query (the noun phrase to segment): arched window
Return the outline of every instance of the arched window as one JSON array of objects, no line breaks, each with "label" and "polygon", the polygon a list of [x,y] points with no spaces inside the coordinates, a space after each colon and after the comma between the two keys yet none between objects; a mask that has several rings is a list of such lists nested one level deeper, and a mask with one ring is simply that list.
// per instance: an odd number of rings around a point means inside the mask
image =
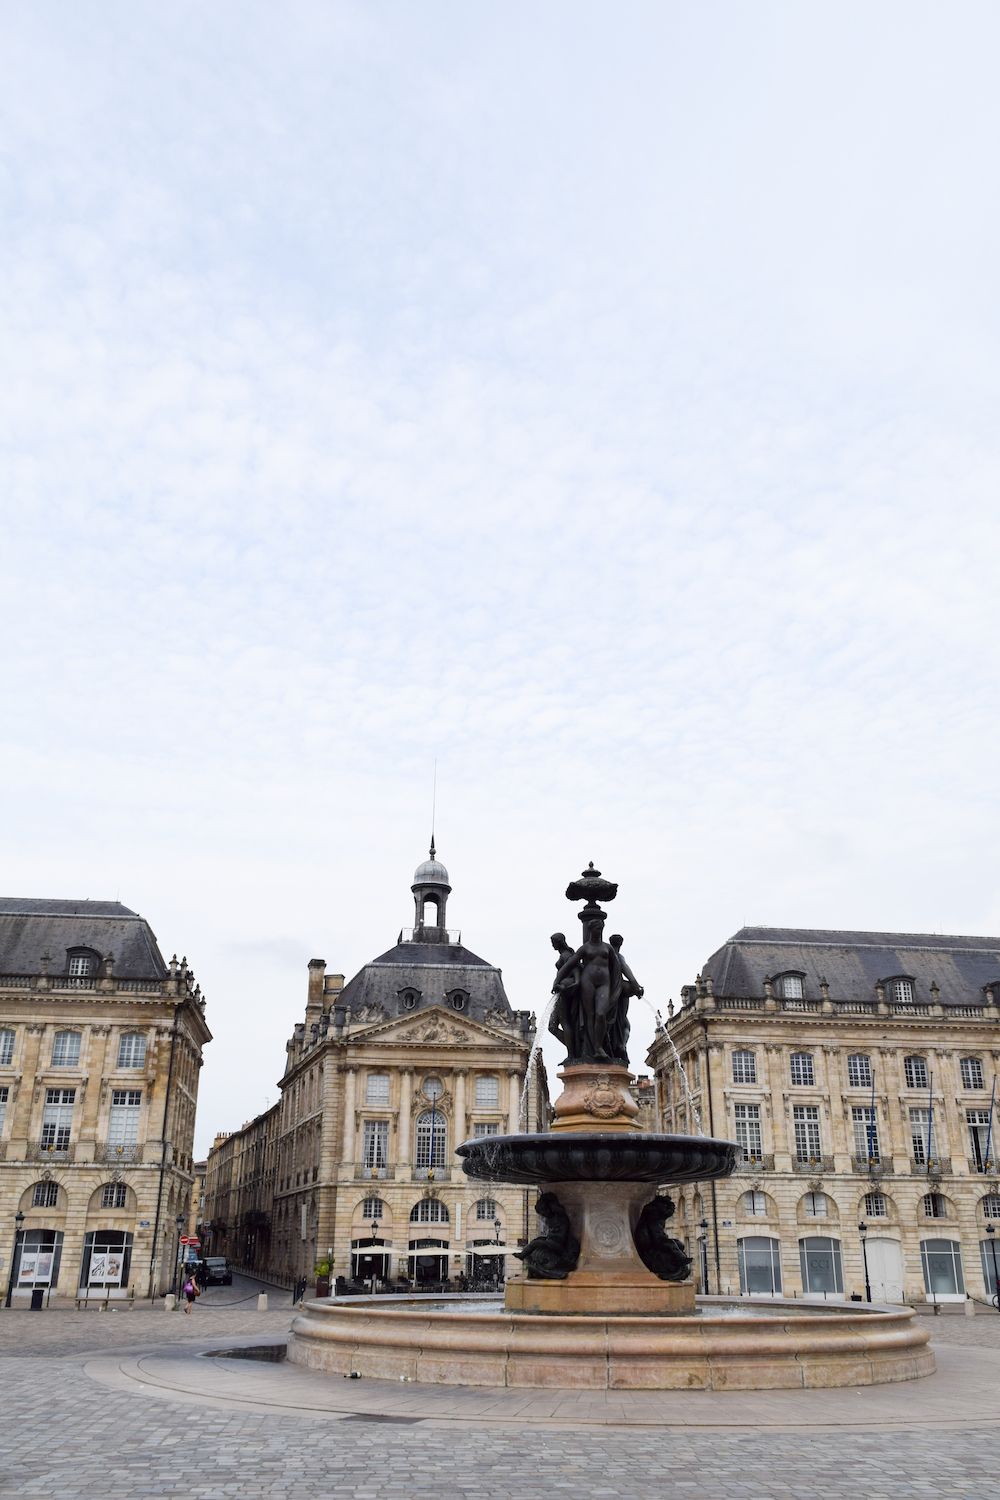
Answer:
[{"label": "arched window", "polygon": [[826,1194],[820,1191],[812,1191],[805,1194],[800,1201],[800,1210],[805,1217],[829,1217],[832,1205],[831,1201]]},{"label": "arched window", "polygon": [[15,1034],[12,1029],[0,1029],[0,1066],[7,1066],[11,1064],[14,1050]]},{"label": "arched window", "polygon": [[870,1057],[865,1054],[853,1054],[848,1056],[847,1065],[849,1087],[870,1087],[872,1082],[872,1075]]},{"label": "arched window", "polygon": [[766,1216],[768,1211],[767,1206],[767,1196],[763,1191],[755,1190],[749,1190],[742,1195],[740,1201],[740,1208],[743,1214],[750,1216]]},{"label": "arched window", "polygon": [[757,1080],[755,1058],[754,1052],[747,1050],[737,1050],[732,1055],[732,1078],[734,1083],[742,1083],[755,1084]]},{"label": "arched window", "polygon": [[101,1208],[106,1209],[125,1209],[127,1202],[127,1186],[123,1183],[108,1183],[103,1186],[101,1198]]},{"label": "arched window", "polygon": [[119,1041],[118,1058],[117,1065],[119,1069],[134,1069],[141,1068],[145,1065],[147,1045],[146,1038],[142,1033],[123,1033]]},{"label": "arched window", "polygon": [[499,1109],[499,1079],[495,1076],[483,1075],[477,1077],[475,1081],[475,1108],[480,1109]]},{"label": "arched window", "polygon": [[367,1197],[362,1204],[362,1217],[367,1220],[382,1219],[385,1213],[385,1205],[384,1201],[377,1197]]},{"label": "arched window", "polygon": [[738,1239],[737,1243],[741,1293],[745,1295],[762,1294],[771,1295],[780,1294],[782,1288],[780,1258],[780,1243],[776,1238],[761,1236],[749,1236]]},{"label": "arched window", "polygon": [[962,1087],[966,1089],[984,1089],[985,1085],[983,1066],[981,1058],[977,1057],[963,1057],[960,1062],[960,1067]]},{"label": "arched window", "polygon": [[449,1223],[449,1215],[447,1207],[438,1199],[424,1198],[418,1201],[411,1210],[410,1217],[410,1223]]},{"label": "arched window", "polygon": [[416,1166],[420,1169],[431,1169],[445,1166],[446,1157],[447,1128],[445,1118],[440,1110],[423,1112],[418,1117],[416,1124]]},{"label": "arched window", "polygon": [[806,1293],[843,1293],[843,1275],[840,1242],[832,1237],[806,1237],[799,1241],[800,1261],[803,1288]]},{"label": "arched window", "polygon": [[1000,1220],[1000,1195],[996,1194],[988,1194],[981,1199],[980,1206],[983,1216],[987,1220]]},{"label": "arched window", "polygon": [[80,1280],[80,1287],[100,1287],[108,1290],[128,1285],[133,1238],[130,1232],[107,1229],[99,1229],[86,1234]]},{"label": "arched window", "polygon": [[907,1056],[904,1061],[904,1075],[907,1088],[928,1089],[928,1072],[926,1059],[920,1056]]},{"label": "arched window", "polygon": [[800,1052],[791,1054],[790,1061],[790,1075],[792,1084],[814,1086],[815,1079],[812,1053]]},{"label": "arched window", "polygon": [[53,1042],[52,1059],[52,1067],[75,1067],[79,1065],[81,1044],[81,1034],[77,1031],[60,1031],[55,1034]]},{"label": "arched window", "polygon": [[478,1221],[491,1221],[498,1217],[498,1206],[496,1200],[489,1198],[484,1198],[477,1201],[475,1205],[475,1216]]},{"label": "arched window", "polygon": [[53,1181],[40,1181],[34,1184],[32,1196],[32,1208],[49,1208],[57,1206],[58,1200],[58,1185]]},{"label": "arched window", "polygon": [[885,1195],[879,1192],[873,1192],[866,1195],[864,1201],[864,1214],[870,1218],[884,1218],[888,1216],[888,1203]]},{"label": "arched window", "polygon": [[923,1196],[921,1210],[924,1217],[931,1218],[948,1218],[948,1204],[946,1198],[941,1193],[929,1193]]}]

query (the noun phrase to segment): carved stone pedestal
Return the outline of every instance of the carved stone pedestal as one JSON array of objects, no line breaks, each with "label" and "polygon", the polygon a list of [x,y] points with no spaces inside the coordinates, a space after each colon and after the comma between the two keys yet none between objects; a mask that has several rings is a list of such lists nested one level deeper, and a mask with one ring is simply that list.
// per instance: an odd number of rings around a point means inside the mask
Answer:
[{"label": "carved stone pedestal", "polygon": [[635,1247],[633,1233],[643,1207],[655,1196],[655,1187],[648,1183],[559,1181],[549,1186],[566,1212],[581,1247],[577,1267],[563,1280],[537,1279],[521,1276],[508,1280],[505,1293],[505,1308],[512,1312],[601,1316],[655,1315],[664,1316],[694,1313],[695,1295],[692,1282],[664,1282],[645,1267]]},{"label": "carved stone pedestal", "polygon": [[628,1090],[632,1075],[627,1067],[610,1063],[605,1065],[589,1063],[568,1065],[558,1072],[558,1076],[565,1086],[554,1104],[555,1119],[551,1127],[552,1132],[599,1130],[603,1133],[638,1130],[638,1106]]}]

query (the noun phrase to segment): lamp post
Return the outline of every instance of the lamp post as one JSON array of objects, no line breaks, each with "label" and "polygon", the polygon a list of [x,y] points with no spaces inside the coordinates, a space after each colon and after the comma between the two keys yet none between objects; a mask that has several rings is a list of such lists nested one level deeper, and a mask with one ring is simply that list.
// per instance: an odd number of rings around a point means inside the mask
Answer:
[{"label": "lamp post", "polygon": [[698,1222],[698,1240],[700,1255],[700,1274],[702,1293],[706,1295],[709,1294],[708,1277],[708,1231],[709,1227],[707,1217]]},{"label": "lamp post", "polygon": [[989,1241],[993,1268],[995,1295],[993,1299],[997,1306],[997,1310],[1000,1311],[1000,1274],[998,1274],[995,1238],[995,1224],[990,1220],[986,1225],[986,1231]]},{"label": "lamp post", "polygon": [[6,1309],[11,1307],[14,1281],[15,1260],[17,1255],[18,1241],[25,1216],[19,1208],[14,1217],[15,1229],[11,1258],[10,1269],[5,1304]]},{"label": "lamp post", "polygon": [[[501,1257],[497,1256],[495,1262],[494,1279],[498,1287],[505,1279],[505,1262]],[[501,1241],[502,1222],[497,1216],[493,1221],[493,1225],[495,1233],[495,1244],[499,1248]],[[501,1267],[504,1271],[501,1275]]]},{"label": "lamp post", "polygon": [[172,1287],[173,1295],[176,1297],[178,1290],[178,1278],[181,1248],[180,1243],[182,1233],[185,1223],[185,1219],[182,1214],[178,1214],[175,1219],[176,1235],[177,1235],[174,1273]]},{"label": "lamp post", "polygon": [[867,1229],[866,1223],[862,1220],[858,1226],[858,1230],[861,1242],[863,1257],[866,1299],[870,1304],[872,1300],[866,1247]]},{"label": "lamp post", "polygon": [[374,1271],[375,1249],[374,1249],[381,1222],[376,1217],[371,1220],[370,1224],[372,1245],[372,1254],[371,1258],[373,1267],[372,1274],[370,1278],[371,1295],[375,1295],[376,1276]]}]

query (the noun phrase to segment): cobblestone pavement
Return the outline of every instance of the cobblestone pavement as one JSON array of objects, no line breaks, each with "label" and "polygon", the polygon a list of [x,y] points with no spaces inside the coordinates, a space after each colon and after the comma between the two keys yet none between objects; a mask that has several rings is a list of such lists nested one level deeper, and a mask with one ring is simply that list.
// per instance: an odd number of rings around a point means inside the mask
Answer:
[{"label": "cobblestone pavement", "polygon": [[[237,1391],[242,1366],[254,1376],[246,1391],[295,1388],[282,1378],[307,1372],[225,1359],[214,1384],[213,1361],[195,1357],[200,1347],[280,1340],[289,1322],[288,1304],[259,1315],[253,1303],[222,1306],[222,1288],[189,1316],[159,1310],[101,1314],[0,1312],[0,1364],[4,1417],[0,1430],[0,1496],[188,1500],[285,1497],[306,1500],[417,1500],[426,1495],[487,1500],[615,1500],[660,1494],[709,1500],[823,1500],[827,1497],[900,1500],[904,1497],[980,1497],[992,1491],[1000,1465],[1000,1319],[936,1319],[932,1333],[940,1354],[941,1374],[894,1390],[906,1397],[893,1408],[902,1414],[892,1427],[861,1426],[877,1410],[871,1392],[793,1393],[815,1403],[815,1416],[792,1428],[725,1427],[751,1398],[688,1392],[719,1425],[710,1429],[573,1425],[571,1401],[559,1425],[479,1424],[461,1393],[409,1386],[394,1404],[367,1383],[368,1411],[347,1411],[360,1400],[362,1383],[328,1380],[328,1409],[281,1414],[162,1388],[147,1393],[134,1376],[146,1367],[191,1372],[209,1393]],[[441,1421],[402,1416],[402,1400],[435,1402]],[[854,1397],[859,1426],[824,1427],[824,1413],[849,1410]],[[756,1396],[778,1421],[784,1409],[780,1392]],[[960,1409],[963,1385],[968,1397],[969,1423],[942,1414]],[[525,1392],[526,1414],[537,1403]]]}]

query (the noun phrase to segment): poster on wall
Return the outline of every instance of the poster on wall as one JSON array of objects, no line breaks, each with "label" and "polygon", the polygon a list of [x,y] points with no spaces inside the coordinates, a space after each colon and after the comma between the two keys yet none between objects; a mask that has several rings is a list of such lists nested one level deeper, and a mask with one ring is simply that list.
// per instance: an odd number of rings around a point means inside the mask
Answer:
[{"label": "poster on wall", "polygon": [[50,1282],[52,1272],[53,1252],[28,1250],[22,1252],[19,1275],[20,1283]]},{"label": "poster on wall", "polygon": [[93,1252],[89,1272],[89,1285],[120,1285],[122,1278],[123,1257],[120,1252]]}]

